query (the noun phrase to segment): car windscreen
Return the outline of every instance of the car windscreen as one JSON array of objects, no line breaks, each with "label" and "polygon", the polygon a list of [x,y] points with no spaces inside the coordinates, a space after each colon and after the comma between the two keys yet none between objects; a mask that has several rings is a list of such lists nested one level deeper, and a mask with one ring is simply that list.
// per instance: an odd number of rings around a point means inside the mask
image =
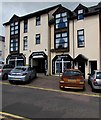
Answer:
[{"label": "car windscreen", "polygon": [[15,68],[11,71],[14,72],[22,72],[26,71],[26,68],[20,67],[16,67],[18,68]]},{"label": "car windscreen", "polygon": [[97,72],[96,79],[101,79],[101,72]]},{"label": "car windscreen", "polygon": [[78,76],[82,74],[78,71],[73,71],[71,70],[69,71],[70,70],[66,71],[62,74],[65,76]]}]

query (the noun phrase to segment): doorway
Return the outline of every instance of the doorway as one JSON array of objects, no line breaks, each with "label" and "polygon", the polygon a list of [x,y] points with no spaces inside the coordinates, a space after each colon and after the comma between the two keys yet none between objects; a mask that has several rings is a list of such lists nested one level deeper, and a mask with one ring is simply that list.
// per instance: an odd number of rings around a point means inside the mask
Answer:
[{"label": "doorway", "polygon": [[84,79],[85,77],[85,62],[78,62],[78,69],[83,73]]},{"label": "doorway", "polygon": [[38,64],[36,68],[38,74],[39,73],[44,73],[45,71],[45,59],[44,58],[41,58],[37,59]]},{"label": "doorway", "polygon": [[90,61],[90,72],[92,73],[93,70],[97,70],[97,61]]}]

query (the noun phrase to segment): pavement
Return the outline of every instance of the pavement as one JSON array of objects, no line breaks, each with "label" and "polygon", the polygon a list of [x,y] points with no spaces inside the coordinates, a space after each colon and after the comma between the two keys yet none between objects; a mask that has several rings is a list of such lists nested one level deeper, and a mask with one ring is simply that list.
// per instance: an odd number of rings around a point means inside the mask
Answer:
[{"label": "pavement", "polygon": [[37,74],[37,78],[36,78],[31,81],[32,82],[28,84],[31,85],[32,87],[32,85],[37,87],[50,88],[55,89],[59,88],[59,83],[60,77],[58,76],[47,76],[43,74],[39,73]]},{"label": "pavement", "polygon": [[[61,78],[59,76],[53,75],[46,75],[41,73],[37,73],[37,78],[33,79],[29,84],[25,84],[25,86],[29,87],[27,86],[31,87],[29,88],[34,87],[47,89],[60,90],[59,86],[59,82]],[[85,89],[86,87],[85,91],[75,90],[71,90],[70,88],[70,92],[71,91],[78,93],[88,94],[91,95],[89,94],[93,95],[96,95],[97,94],[98,96],[99,92],[92,92],[90,85],[89,86],[86,78],[85,80]],[[7,80],[3,80],[3,82],[8,84],[10,82]],[[20,84],[22,83],[17,83]],[[67,90],[69,91],[69,89]]]}]

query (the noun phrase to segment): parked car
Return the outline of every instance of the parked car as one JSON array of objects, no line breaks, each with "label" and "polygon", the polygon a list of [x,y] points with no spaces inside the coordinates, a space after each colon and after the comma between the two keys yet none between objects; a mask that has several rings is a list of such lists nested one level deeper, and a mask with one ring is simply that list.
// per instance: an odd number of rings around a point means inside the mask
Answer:
[{"label": "parked car", "polygon": [[92,90],[93,91],[97,90],[101,90],[101,70],[94,70],[91,74],[87,74],[89,75],[88,80],[88,84],[91,86]]},{"label": "parked car", "polygon": [[8,75],[8,79],[11,84],[17,81],[28,82],[29,82],[34,78],[36,77],[36,70],[35,69],[28,66],[18,66],[13,69],[11,71]]},{"label": "parked car", "polygon": [[85,80],[81,71],[77,69],[66,69],[63,73],[61,77],[61,81],[60,79],[59,84],[60,89],[68,88],[73,89],[80,89],[85,90]]},{"label": "parked car", "polygon": [[3,64],[5,65],[0,65],[0,80],[7,80],[8,78],[8,74],[14,67],[13,66],[8,64]]}]

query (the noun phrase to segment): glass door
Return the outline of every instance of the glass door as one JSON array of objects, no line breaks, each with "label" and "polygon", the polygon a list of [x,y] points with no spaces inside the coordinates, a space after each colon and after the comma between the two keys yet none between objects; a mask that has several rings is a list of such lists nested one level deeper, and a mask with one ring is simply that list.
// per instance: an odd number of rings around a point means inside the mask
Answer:
[{"label": "glass door", "polygon": [[60,61],[56,61],[55,66],[55,73],[57,74],[58,73],[62,73],[62,62]]}]

